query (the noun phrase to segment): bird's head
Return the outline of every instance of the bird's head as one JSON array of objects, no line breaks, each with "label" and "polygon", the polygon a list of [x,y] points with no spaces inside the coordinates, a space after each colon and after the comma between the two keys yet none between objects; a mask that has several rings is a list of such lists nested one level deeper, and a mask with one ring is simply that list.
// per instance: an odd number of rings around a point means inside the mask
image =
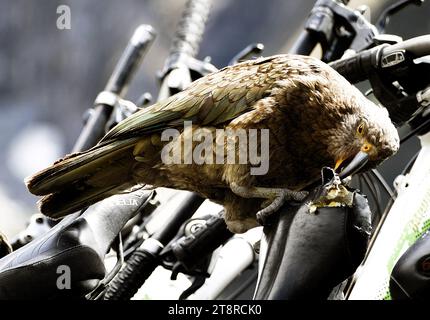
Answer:
[{"label": "bird's head", "polygon": [[360,171],[364,171],[375,167],[383,161],[397,152],[399,148],[399,137],[396,129],[390,119],[386,109],[378,106],[366,99],[361,101],[360,108],[352,108],[353,112],[346,114],[332,132],[329,138],[330,140],[328,150],[334,161],[334,167],[337,172],[341,172],[340,176],[344,177]]}]

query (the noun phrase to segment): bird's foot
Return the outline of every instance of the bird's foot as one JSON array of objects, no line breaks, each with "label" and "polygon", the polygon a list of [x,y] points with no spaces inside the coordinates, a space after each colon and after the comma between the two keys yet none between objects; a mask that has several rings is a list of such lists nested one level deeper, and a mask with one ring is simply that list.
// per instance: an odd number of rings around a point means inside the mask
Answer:
[{"label": "bird's foot", "polygon": [[306,191],[294,191],[289,189],[283,188],[250,187],[241,186],[234,183],[230,185],[232,191],[236,194],[242,197],[247,198],[264,198],[269,199],[262,204],[266,206],[264,208],[257,212],[256,217],[257,221],[262,225],[264,225],[268,217],[272,214],[279,210],[286,201],[294,200],[295,201],[301,201],[306,198],[309,193]]},{"label": "bird's foot", "polygon": [[[268,217],[277,212],[282,206],[286,201],[294,200],[295,201],[300,201],[304,200],[309,193],[306,191],[295,191],[287,189],[276,189],[277,195],[273,200],[267,199],[271,202],[262,209],[256,213],[256,219],[261,225],[265,225]],[[264,205],[266,203],[266,202],[262,204]]]}]

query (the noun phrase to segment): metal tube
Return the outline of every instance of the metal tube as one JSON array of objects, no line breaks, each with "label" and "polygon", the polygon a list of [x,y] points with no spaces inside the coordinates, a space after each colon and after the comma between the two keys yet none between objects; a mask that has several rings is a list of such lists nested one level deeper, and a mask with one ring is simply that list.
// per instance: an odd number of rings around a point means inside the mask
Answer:
[{"label": "metal tube", "polygon": [[[105,90],[114,93],[120,97],[124,95],[132,78],[141,62],[144,55],[155,38],[155,32],[151,26],[147,25],[140,25],[135,31],[133,35],[115,67],[113,72],[107,83]],[[71,152],[78,152],[86,150],[94,146],[105,134],[105,126],[113,110],[112,106],[104,104],[97,104],[93,109]]]}]

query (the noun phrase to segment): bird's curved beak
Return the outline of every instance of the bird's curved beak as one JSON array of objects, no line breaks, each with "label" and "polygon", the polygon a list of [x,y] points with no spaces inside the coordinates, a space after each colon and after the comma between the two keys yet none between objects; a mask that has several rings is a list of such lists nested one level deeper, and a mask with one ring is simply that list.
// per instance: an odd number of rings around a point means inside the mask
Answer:
[{"label": "bird's curved beak", "polygon": [[[363,151],[361,151],[356,154],[345,168],[343,168],[339,174],[340,179],[342,179],[342,180],[347,177],[356,173],[365,166],[369,159],[369,154]],[[336,162],[335,170],[340,166],[343,161],[342,160],[338,160],[337,164]]]}]

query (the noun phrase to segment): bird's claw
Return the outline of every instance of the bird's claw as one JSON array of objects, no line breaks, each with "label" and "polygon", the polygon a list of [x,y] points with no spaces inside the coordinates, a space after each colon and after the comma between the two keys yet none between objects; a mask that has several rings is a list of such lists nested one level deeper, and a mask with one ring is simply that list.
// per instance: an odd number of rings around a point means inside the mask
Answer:
[{"label": "bird's claw", "polygon": [[259,224],[265,226],[267,221],[267,218],[280,209],[285,202],[290,200],[297,201],[302,201],[308,196],[309,192],[305,191],[294,191],[287,189],[281,189],[281,190],[271,203],[256,213],[256,218]]}]

